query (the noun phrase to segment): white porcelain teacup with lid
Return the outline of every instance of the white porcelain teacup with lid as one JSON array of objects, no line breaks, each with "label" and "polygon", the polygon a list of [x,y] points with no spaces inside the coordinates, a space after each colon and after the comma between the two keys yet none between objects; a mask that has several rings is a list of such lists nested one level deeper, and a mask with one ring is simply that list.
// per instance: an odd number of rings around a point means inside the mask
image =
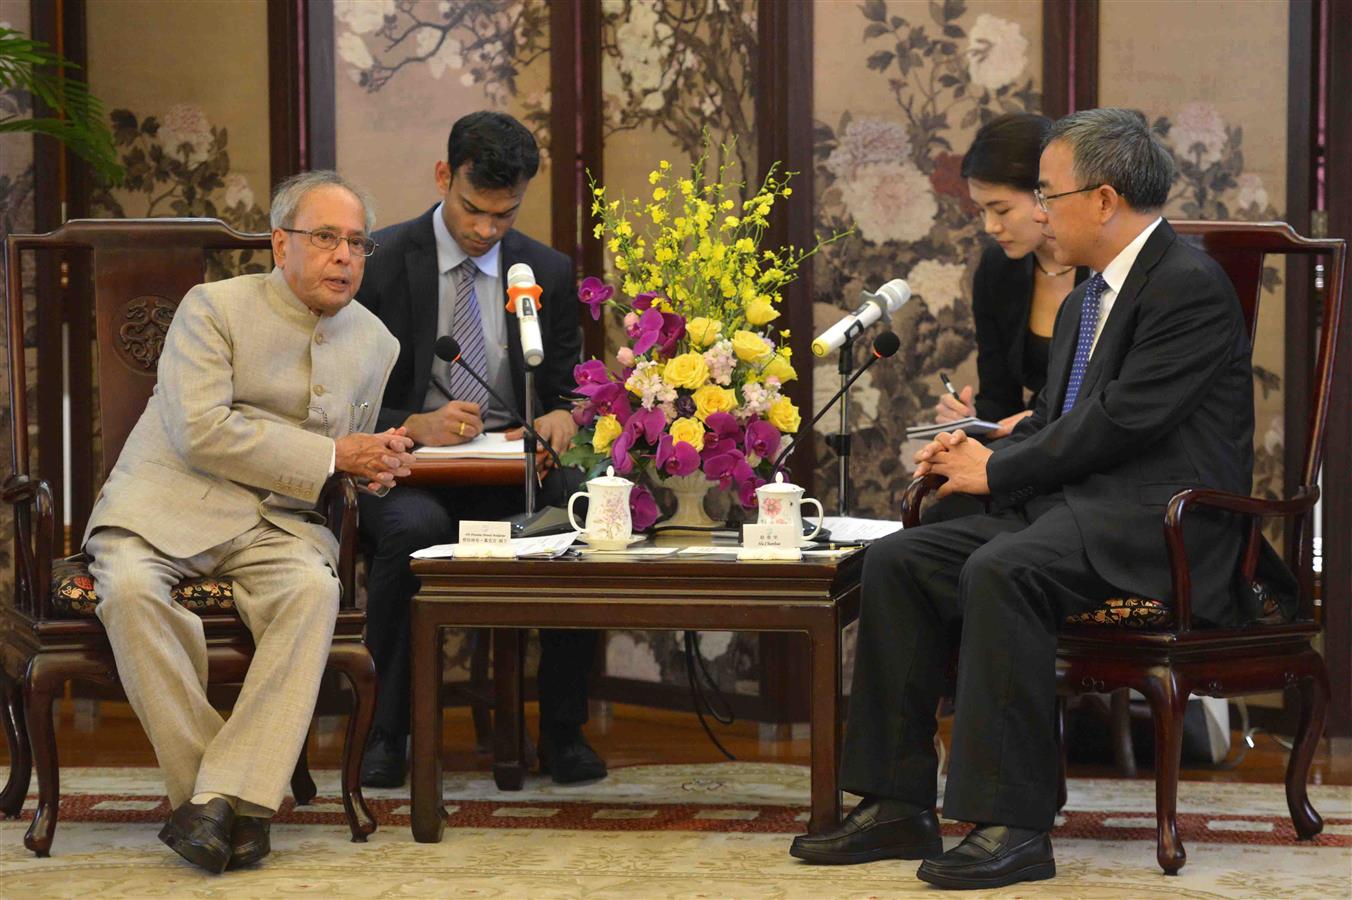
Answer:
[{"label": "white porcelain teacup with lid", "polygon": [[823,510],[821,503],[816,498],[805,498],[803,488],[795,484],[784,482],[782,472],[777,472],[775,482],[765,484],[756,489],[758,504],[758,525],[788,525],[793,527],[795,534],[802,534],[802,504],[816,505],[818,522],[812,532],[804,539],[810,539],[820,533]]},{"label": "white porcelain teacup with lid", "polygon": [[[632,541],[632,522],[629,501],[634,483],[623,477],[615,475],[613,467],[608,467],[606,474],[589,480],[585,485],[586,490],[574,493],[568,500],[568,517],[574,527],[582,532],[582,536],[589,546],[603,550],[625,549]],[[589,498],[585,526],[579,524],[574,515],[574,502],[583,497]]]}]

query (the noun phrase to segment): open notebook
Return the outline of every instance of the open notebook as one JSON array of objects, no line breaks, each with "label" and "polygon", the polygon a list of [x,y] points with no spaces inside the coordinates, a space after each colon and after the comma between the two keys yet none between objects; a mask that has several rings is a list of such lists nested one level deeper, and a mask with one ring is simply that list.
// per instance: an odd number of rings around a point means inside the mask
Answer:
[{"label": "open notebook", "polygon": [[414,452],[415,457],[425,459],[478,458],[498,459],[518,459],[524,454],[524,439],[509,441],[505,439],[503,432],[486,432],[463,444],[441,447],[419,446]]},{"label": "open notebook", "polygon": [[961,429],[969,436],[982,435],[998,429],[998,424],[987,421],[974,417],[966,417],[946,423],[933,423],[914,426],[907,429],[906,434],[907,439],[926,439],[931,438],[942,432],[950,432]]}]

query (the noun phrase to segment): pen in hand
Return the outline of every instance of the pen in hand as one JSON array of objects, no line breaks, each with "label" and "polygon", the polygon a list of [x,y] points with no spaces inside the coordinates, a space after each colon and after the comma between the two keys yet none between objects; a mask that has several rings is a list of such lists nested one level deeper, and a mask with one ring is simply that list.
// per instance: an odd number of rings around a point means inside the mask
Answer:
[{"label": "pen in hand", "polygon": [[939,377],[944,387],[953,398],[961,403],[961,401],[957,392],[954,388],[946,373],[940,372]]}]

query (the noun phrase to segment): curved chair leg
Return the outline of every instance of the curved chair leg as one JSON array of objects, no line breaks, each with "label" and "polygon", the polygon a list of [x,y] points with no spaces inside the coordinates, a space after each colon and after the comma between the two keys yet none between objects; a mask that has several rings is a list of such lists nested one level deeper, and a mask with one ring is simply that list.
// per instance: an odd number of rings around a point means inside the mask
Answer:
[{"label": "curved chair leg", "polygon": [[0,796],[0,814],[7,818],[16,818],[20,813],[31,782],[32,766],[31,748],[24,713],[22,687],[20,683],[7,677],[0,676],[3,686],[3,706],[0,710],[0,716],[3,720],[10,761],[9,777]]},{"label": "curved chair leg", "polygon": [[367,647],[358,641],[335,642],[330,651],[329,666],[346,677],[353,689],[353,708],[349,718],[345,745],[343,750],[341,778],[343,802],[354,842],[365,842],[368,835],[376,830],[377,824],[362,795],[360,779],[361,760],[374,718],[376,693],[376,672],[373,659]]},{"label": "curved chair leg", "polygon": [[1186,861],[1186,853],[1178,834],[1177,823],[1177,791],[1181,756],[1182,726],[1188,695],[1186,687],[1176,673],[1170,670],[1157,670],[1139,687],[1150,702],[1154,720],[1156,745],[1155,750],[1156,803],[1157,811],[1157,860],[1166,875],[1176,875]]},{"label": "curved chair leg", "polygon": [[38,655],[31,660],[24,677],[23,702],[26,726],[30,736],[38,783],[38,805],[24,839],[25,846],[40,858],[48,857],[58,817],[60,791],[58,753],[52,715],[52,705],[56,692],[64,683],[67,673],[64,667],[50,656]]},{"label": "curved chair leg", "polygon": [[1137,771],[1131,729],[1130,700],[1129,688],[1119,688],[1110,693],[1110,729],[1112,736],[1114,756],[1119,775],[1124,778],[1135,778]]},{"label": "curved chair leg", "polygon": [[297,806],[307,805],[313,801],[317,793],[317,788],[310,773],[308,763],[308,734],[307,739],[302,745],[291,780],[292,792]]},{"label": "curved chair leg", "polygon": [[1305,671],[1298,684],[1302,702],[1299,724],[1294,745],[1289,759],[1285,782],[1288,806],[1296,833],[1302,839],[1312,838],[1323,830],[1323,820],[1308,800],[1307,783],[1309,770],[1323,730],[1330,692],[1327,670],[1323,657],[1311,650],[1304,657]]},{"label": "curved chair leg", "polygon": [[1067,776],[1068,761],[1067,756],[1067,746],[1065,733],[1066,721],[1066,699],[1062,696],[1058,696],[1057,700],[1056,731],[1056,737],[1059,750],[1058,771],[1057,812],[1062,811],[1068,799]]}]

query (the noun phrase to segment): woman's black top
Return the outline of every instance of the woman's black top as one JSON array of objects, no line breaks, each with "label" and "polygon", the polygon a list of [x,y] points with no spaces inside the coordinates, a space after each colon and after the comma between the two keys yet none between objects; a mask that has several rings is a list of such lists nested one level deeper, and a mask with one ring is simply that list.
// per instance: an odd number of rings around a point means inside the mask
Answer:
[{"label": "woman's black top", "polygon": [[[1033,401],[1024,399],[1025,387],[1035,397],[1045,384],[1050,338],[1029,333],[1028,324],[1034,286],[1035,257],[1031,252],[1021,259],[1010,259],[998,245],[989,247],[984,251],[974,278],[973,291],[973,309],[978,350],[978,391],[974,403],[978,418],[995,421],[1031,407]],[[1082,267],[1076,270],[1075,281],[1077,285],[1088,277],[1090,270]]]}]

